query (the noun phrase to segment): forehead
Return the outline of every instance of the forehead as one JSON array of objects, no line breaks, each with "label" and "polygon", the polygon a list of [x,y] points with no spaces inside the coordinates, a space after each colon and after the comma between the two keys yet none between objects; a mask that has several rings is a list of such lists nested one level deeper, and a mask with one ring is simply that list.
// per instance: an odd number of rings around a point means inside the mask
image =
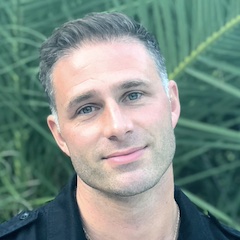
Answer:
[{"label": "forehead", "polygon": [[114,85],[121,84],[125,81],[136,79],[159,79],[155,63],[143,44],[137,41],[131,41],[130,42],[122,41],[117,41],[97,43],[91,43],[85,44],[77,49],[70,50],[69,54],[59,59],[53,69],[52,76],[56,102],[58,101],[58,96],[59,94],[66,99],[68,96],[82,93],[84,91],[88,91],[93,89],[98,90],[98,89],[103,90],[103,88],[109,88]]},{"label": "forehead", "polygon": [[99,71],[101,67],[116,70],[119,68],[136,67],[142,65],[143,68],[152,66],[150,67],[156,68],[155,62],[143,44],[137,40],[129,38],[123,39],[118,39],[114,41],[106,42],[89,42],[85,43],[78,48],[71,49],[68,53],[57,61],[53,67],[53,79],[55,79],[54,74],[57,71],[61,70],[65,72],[70,69],[72,72],[82,70],[82,73],[90,67],[92,67],[91,75],[93,75]]}]

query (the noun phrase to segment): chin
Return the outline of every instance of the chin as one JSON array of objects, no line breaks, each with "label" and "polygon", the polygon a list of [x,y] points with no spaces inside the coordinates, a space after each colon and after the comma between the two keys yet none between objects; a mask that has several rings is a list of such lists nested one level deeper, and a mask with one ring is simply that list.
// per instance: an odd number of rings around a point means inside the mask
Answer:
[{"label": "chin", "polygon": [[128,182],[128,184],[120,184],[117,186],[121,185],[121,188],[109,189],[108,192],[111,193],[116,196],[121,197],[131,197],[139,195],[148,191],[153,188],[158,184],[159,180],[160,179],[145,179],[144,181],[132,182]]}]

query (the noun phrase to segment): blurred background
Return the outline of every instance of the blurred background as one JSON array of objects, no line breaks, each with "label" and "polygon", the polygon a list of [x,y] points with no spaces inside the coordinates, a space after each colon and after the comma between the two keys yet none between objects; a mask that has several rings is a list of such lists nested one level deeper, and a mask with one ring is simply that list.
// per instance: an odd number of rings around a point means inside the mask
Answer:
[{"label": "blurred background", "polygon": [[0,223],[22,210],[35,208],[52,199],[63,185],[67,182],[73,171],[70,160],[62,154],[56,145],[47,127],[46,118],[50,111],[42,88],[38,80],[38,66],[39,48],[44,40],[49,36],[54,29],[66,21],[84,16],[86,13],[100,11],[119,11],[125,13],[139,21],[155,34],[160,43],[160,47],[166,59],[169,78],[177,81],[179,87],[182,110],[180,121],[176,129],[177,150],[174,162],[174,167],[176,184],[180,186],[196,205],[204,211],[209,211],[224,223],[239,229],[240,225],[240,43],[240,0],[234,0],[85,0],[0,0],[0,7]]}]

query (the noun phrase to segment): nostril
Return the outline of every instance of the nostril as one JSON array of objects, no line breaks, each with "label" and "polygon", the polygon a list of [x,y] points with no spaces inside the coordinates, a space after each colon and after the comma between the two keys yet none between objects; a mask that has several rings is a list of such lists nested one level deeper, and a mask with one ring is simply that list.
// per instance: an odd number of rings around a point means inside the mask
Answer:
[{"label": "nostril", "polygon": [[109,140],[113,141],[117,141],[119,139],[115,136],[111,136],[110,135]]}]

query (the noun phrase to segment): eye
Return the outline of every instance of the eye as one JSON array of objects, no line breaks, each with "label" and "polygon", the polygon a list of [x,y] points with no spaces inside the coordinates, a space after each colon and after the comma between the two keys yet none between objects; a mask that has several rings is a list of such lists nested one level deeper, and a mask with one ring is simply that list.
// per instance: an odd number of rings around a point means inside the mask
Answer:
[{"label": "eye", "polygon": [[132,92],[128,94],[126,98],[127,98],[127,100],[133,101],[141,98],[142,94],[143,93],[137,92]]},{"label": "eye", "polygon": [[80,108],[77,112],[77,114],[82,115],[84,115],[92,113],[92,112],[97,110],[97,108],[93,106],[87,106]]}]

